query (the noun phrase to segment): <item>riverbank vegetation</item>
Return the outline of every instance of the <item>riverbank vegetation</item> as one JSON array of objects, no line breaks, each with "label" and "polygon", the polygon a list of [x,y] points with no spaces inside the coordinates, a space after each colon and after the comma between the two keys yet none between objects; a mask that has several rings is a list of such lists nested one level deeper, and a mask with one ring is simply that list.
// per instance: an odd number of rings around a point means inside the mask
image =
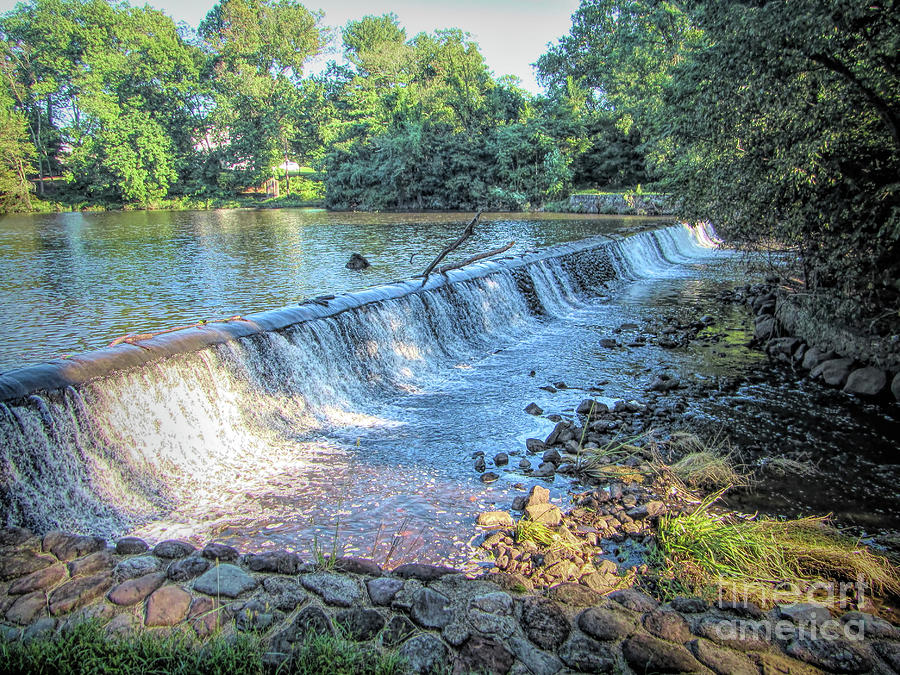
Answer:
[{"label": "riverbank vegetation", "polygon": [[166,634],[140,632],[110,635],[100,622],[86,621],[74,624],[65,630],[26,642],[18,641],[0,643],[0,671],[7,673],[58,673],[62,675],[85,673],[116,673],[120,675],[159,673],[258,675],[275,672],[285,675],[389,675],[404,672],[403,661],[395,655],[366,649],[348,640],[323,634],[311,634],[296,650],[290,660],[275,665],[266,661],[266,644],[255,634],[219,634],[201,643],[188,632]]},{"label": "riverbank vegetation", "polygon": [[[472,36],[451,27],[409,36],[396,15],[364,16],[335,31],[296,0],[222,0],[197,28],[176,24],[161,11],[93,0],[28,0],[0,18],[0,209],[7,211],[71,207],[205,208],[263,201],[258,191],[277,187],[287,204],[320,202],[332,209],[492,209],[563,208],[571,191],[641,187],[676,194],[686,216],[710,220],[733,242],[756,245],[775,241],[796,251],[797,276],[808,291],[829,290],[829,314],[864,314],[882,334],[900,331],[900,67],[897,47],[900,31],[895,3],[825,0],[748,2],[582,0],[570,28],[535,64],[546,95],[529,95],[513,78],[492,74]],[[310,59],[322,54],[334,38],[342,57],[319,74],[306,73]],[[317,181],[290,176],[296,166],[315,167]]]}]

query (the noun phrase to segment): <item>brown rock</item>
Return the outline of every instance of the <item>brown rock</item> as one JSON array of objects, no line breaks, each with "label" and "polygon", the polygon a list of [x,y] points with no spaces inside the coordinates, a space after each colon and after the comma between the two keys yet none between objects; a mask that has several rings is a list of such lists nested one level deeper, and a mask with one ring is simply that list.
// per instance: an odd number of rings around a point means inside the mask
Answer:
[{"label": "brown rock", "polygon": [[764,630],[754,622],[749,620],[742,620],[734,621],[727,619],[720,619],[713,617],[707,617],[702,620],[696,630],[696,634],[706,638],[720,645],[743,651],[758,651],[767,649],[769,645]]},{"label": "brown rock", "polygon": [[702,671],[703,667],[684,647],[666,642],[647,635],[640,634],[630,637],[623,645],[623,654],[627,662],[637,673],[688,673]]},{"label": "brown rock", "polygon": [[169,585],[158,589],[148,598],[145,619],[145,625],[149,627],[158,626],[173,626],[183,621],[187,616],[192,603],[192,598],[190,594],[179,586]]},{"label": "brown rock", "polygon": [[477,525],[485,527],[511,527],[513,524],[512,516],[507,512],[503,511],[487,511],[479,514],[477,518]]},{"label": "brown rock", "polygon": [[45,568],[56,562],[52,557],[35,555],[34,553],[26,552],[20,552],[7,556],[0,557],[0,580],[6,581],[24,576]]},{"label": "brown rock", "polygon": [[89,575],[114,568],[115,562],[113,556],[109,550],[102,550],[70,562],[68,565],[69,572],[72,577]]},{"label": "brown rock", "polygon": [[129,555],[145,553],[149,548],[147,542],[140,538],[136,537],[125,537],[117,540],[115,549],[117,554],[122,555]]},{"label": "brown rock", "polygon": [[202,596],[193,599],[188,614],[188,621],[197,633],[200,638],[205,638],[213,634],[221,628],[225,622],[223,614],[224,608],[213,598]]},{"label": "brown rock", "polygon": [[107,548],[105,539],[98,537],[76,535],[55,531],[45,534],[42,545],[43,551],[52,553],[60,560],[65,562]]},{"label": "brown rock", "polygon": [[653,610],[657,607],[659,603],[651,597],[632,588],[626,588],[611,593],[608,597],[628,609],[638,612],[648,612]]},{"label": "brown rock", "polygon": [[8,591],[9,595],[16,595],[30,593],[39,590],[47,590],[62,580],[67,576],[65,564],[57,563],[38,570],[24,577],[18,579],[11,584]]},{"label": "brown rock", "polygon": [[0,547],[16,547],[21,545],[28,541],[33,535],[31,531],[20,527],[5,527],[0,529]]},{"label": "brown rock", "polygon": [[750,659],[743,655],[716,645],[704,639],[698,639],[691,642],[689,646],[696,657],[699,661],[719,675],[758,675],[758,669]]},{"label": "brown rock", "polygon": [[46,616],[46,610],[47,604],[45,594],[41,591],[36,591],[19,597],[7,611],[6,616],[7,620],[20,625],[27,625],[33,623],[39,616]]},{"label": "brown rock", "polygon": [[380,577],[383,573],[382,568],[372,560],[353,556],[347,556],[345,557],[337,558],[334,563],[335,569],[339,571],[376,577]]},{"label": "brown rock", "polygon": [[578,607],[587,607],[595,605],[602,601],[603,596],[584,585],[573,583],[562,583],[549,588],[549,595],[552,599],[563,604]]},{"label": "brown rock", "polygon": [[525,598],[522,602],[521,624],[530,640],[543,649],[555,649],[563,643],[571,631],[571,626],[568,619],[557,603],[546,598],[532,596]]},{"label": "brown rock", "polygon": [[283,574],[296,574],[299,570],[301,562],[300,558],[296,553],[285,551],[273,551],[263,553],[250,555],[247,559],[247,564],[250,570],[256,572],[263,572]]},{"label": "brown rock", "polygon": [[620,607],[612,605],[606,608],[594,607],[587,609],[578,616],[578,624],[582,631],[594,638],[603,641],[619,641],[631,635],[637,630],[638,620],[634,614]]},{"label": "brown rock", "polygon": [[166,578],[166,574],[161,572],[157,572],[126,581],[113,588],[108,595],[109,600],[117,605],[124,606],[128,606],[136,604],[143,601],[148,596],[163,584]]},{"label": "brown rock", "polygon": [[783,656],[775,653],[754,653],[747,656],[758,666],[760,675],[820,675],[822,671],[803,663]]},{"label": "brown rock", "polygon": [[393,575],[404,579],[416,579],[420,581],[427,582],[437,579],[449,574],[456,574],[458,570],[444,566],[440,566],[421,563],[406,563],[395,568],[392,572]]},{"label": "brown rock", "polygon": [[104,572],[85,577],[74,579],[64,584],[52,592],[49,597],[50,613],[54,616],[74,610],[87,604],[96,598],[104,594],[113,584],[113,580],[109,573]]},{"label": "brown rock", "polygon": [[525,511],[528,517],[533,521],[552,527],[558,526],[562,521],[562,513],[560,509],[554,505],[546,503],[539,504],[530,504],[525,507]]},{"label": "brown rock", "polygon": [[677,612],[669,610],[657,609],[645,616],[643,622],[645,627],[649,632],[657,637],[674,642],[683,644],[692,639],[690,628],[686,620]]}]

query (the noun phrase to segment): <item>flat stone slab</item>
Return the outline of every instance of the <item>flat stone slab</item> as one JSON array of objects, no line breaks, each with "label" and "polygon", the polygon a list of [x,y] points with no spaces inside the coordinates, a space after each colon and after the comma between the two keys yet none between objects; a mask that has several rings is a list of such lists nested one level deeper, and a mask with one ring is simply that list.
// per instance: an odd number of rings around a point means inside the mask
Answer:
[{"label": "flat stone slab", "polygon": [[69,574],[73,577],[80,576],[84,576],[112,569],[116,563],[112,554],[109,550],[101,550],[68,563]]},{"label": "flat stone slab", "polygon": [[21,552],[12,555],[0,557],[0,580],[5,581],[27,575],[47,567],[56,562],[55,558],[48,556],[42,556],[29,552]]},{"label": "flat stone slab", "polygon": [[362,594],[356,582],[345,576],[327,572],[319,572],[300,576],[300,582],[304,588],[317,594],[329,605],[345,607],[351,607],[361,602]]},{"label": "flat stone slab", "polygon": [[8,592],[11,595],[17,595],[29,593],[39,590],[45,590],[55,585],[68,576],[65,564],[61,563],[57,563],[38,570],[24,577],[19,578],[10,585]]},{"label": "flat stone slab", "polygon": [[28,625],[32,623],[46,611],[46,595],[41,591],[34,592],[20,596],[7,611],[5,616],[7,620],[20,625]]},{"label": "flat stone slab", "polygon": [[259,582],[240,568],[234,565],[226,563],[214,566],[197,579],[193,585],[194,590],[215,597],[220,596],[235,598],[246,592],[256,588]]}]

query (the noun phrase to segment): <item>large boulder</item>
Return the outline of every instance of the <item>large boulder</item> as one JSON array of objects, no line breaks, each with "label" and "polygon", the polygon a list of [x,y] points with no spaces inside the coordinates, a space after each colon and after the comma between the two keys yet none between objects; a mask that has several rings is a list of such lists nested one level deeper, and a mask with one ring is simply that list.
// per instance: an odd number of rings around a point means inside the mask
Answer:
[{"label": "large boulder", "polygon": [[847,358],[841,358],[837,359],[833,359],[823,362],[811,371],[810,376],[814,379],[821,377],[826,383],[832,386],[842,386],[846,382],[853,364],[853,359]]},{"label": "large boulder", "polygon": [[875,396],[883,390],[887,382],[887,376],[883,370],[873,367],[864,367],[852,371],[848,377],[843,390],[848,393],[864,396]]}]

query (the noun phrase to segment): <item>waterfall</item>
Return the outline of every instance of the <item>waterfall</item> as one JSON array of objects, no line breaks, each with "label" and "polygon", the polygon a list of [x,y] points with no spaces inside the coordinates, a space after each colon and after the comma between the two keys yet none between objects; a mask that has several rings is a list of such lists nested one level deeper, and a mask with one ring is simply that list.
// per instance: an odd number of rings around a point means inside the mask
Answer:
[{"label": "waterfall", "polygon": [[374,426],[390,424],[373,413],[372,403],[402,392],[417,392],[424,382],[488,349],[509,343],[604,296],[612,286],[706,257],[717,243],[709,228],[678,225],[617,239],[600,237],[507,259],[484,262],[429,279],[402,282],[248,317],[249,321],[159,336],[142,347],[125,345],[0,375],[0,502],[6,525],[23,525],[40,532],[56,528],[113,537],[169,512],[187,495],[216,504],[224,486],[240,481],[263,482],[283,469],[325,459],[315,453],[340,452],[314,443],[323,433],[346,426]]}]

